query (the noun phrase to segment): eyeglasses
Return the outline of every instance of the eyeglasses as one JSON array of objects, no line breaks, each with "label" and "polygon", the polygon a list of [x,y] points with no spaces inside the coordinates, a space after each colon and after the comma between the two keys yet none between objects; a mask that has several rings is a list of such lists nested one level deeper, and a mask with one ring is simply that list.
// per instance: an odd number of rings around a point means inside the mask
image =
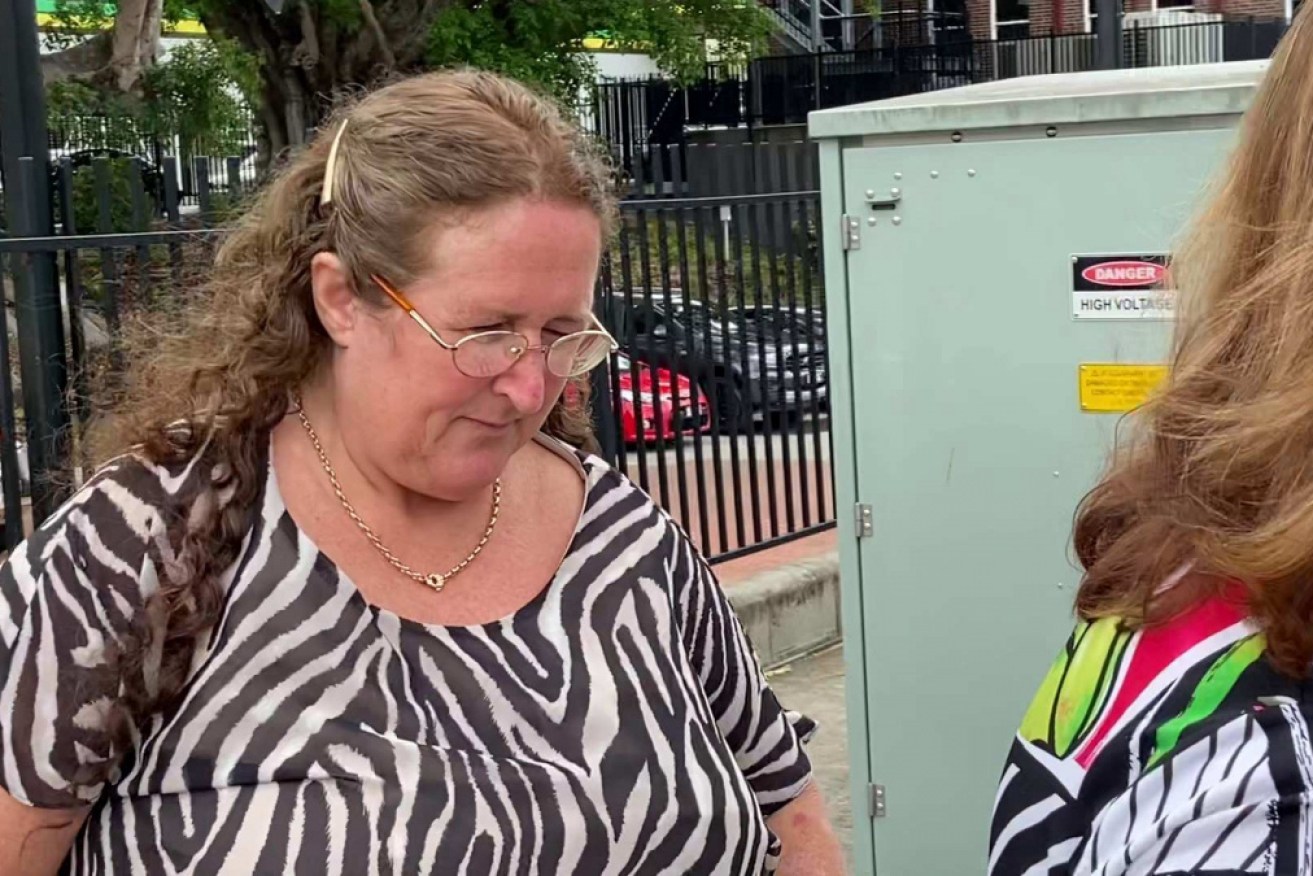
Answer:
[{"label": "eyeglasses", "polygon": [[531,345],[523,334],[510,331],[486,331],[469,335],[454,343],[446,341],[397,289],[377,275],[371,275],[371,279],[439,345],[450,352],[457,370],[471,378],[488,379],[506,372],[527,353],[534,351],[543,353],[548,371],[559,378],[579,377],[601,364],[619,346],[594,315],[589,315],[594,328],[567,334],[549,344]]}]

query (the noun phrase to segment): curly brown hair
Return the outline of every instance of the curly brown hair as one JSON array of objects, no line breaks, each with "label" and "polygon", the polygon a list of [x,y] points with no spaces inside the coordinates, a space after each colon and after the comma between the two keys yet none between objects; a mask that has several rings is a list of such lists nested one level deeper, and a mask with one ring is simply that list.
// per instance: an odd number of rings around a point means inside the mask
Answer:
[{"label": "curly brown hair", "polygon": [[[1109,472],[1083,502],[1075,524],[1074,549],[1086,572],[1076,602],[1081,618],[1119,617],[1133,627],[1164,622],[1207,596],[1239,584],[1247,590],[1249,612],[1265,632],[1270,662],[1288,675],[1306,678],[1313,663],[1313,17],[1304,13],[1283,41],[1242,125],[1240,140],[1219,185],[1171,269],[1183,296],[1169,377],[1159,392],[1134,417],[1134,438],[1116,452]],[[1160,593],[1163,582],[1187,565],[1191,572],[1179,585]]]},{"label": "curly brown hair", "polygon": [[[359,296],[382,307],[381,293],[366,278],[381,271],[405,285],[428,268],[432,228],[459,222],[466,211],[518,198],[549,199],[588,206],[608,237],[615,223],[610,168],[600,152],[548,99],[504,78],[482,72],[456,71],[427,74],[395,82],[339,110],[313,142],[292,157],[225,236],[207,278],[172,313],[188,314],[180,327],[151,333],[151,351],[129,369],[131,385],[94,426],[90,443],[101,460],[128,449],[159,465],[198,461],[203,482],[165,513],[173,557],[134,634],[120,645],[116,658],[123,689],[111,723],[117,751],[124,751],[142,719],[175,706],[184,688],[195,649],[221,615],[223,573],[237,561],[260,495],[270,431],[286,415],[290,396],[323,364],[331,345],[312,304],[310,266],[313,255],[329,250],[343,260]],[[586,383],[570,402],[558,403],[547,420],[546,431],[578,447],[590,444]],[[331,139],[340,130],[332,205],[319,204]]]}]

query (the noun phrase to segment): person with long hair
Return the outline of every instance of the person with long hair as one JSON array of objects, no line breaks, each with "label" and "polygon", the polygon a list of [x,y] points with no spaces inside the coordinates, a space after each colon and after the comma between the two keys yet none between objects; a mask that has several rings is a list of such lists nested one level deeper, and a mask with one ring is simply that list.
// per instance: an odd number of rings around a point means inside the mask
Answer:
[{"label": "person with long hair", "polygon": [[1171,268],[1182,299],[1169,377],[1153,398],[1134,414],[1103,479],[1083,501],[1075,522],[1073,546],[1084,571],[1075,605],[1080,622],[1025,715],[1001,779],[991,838],[991,874],[1313,874],[1313,689],[1308,685],[1313,664],[1313,18],[1304,13],[1283,41],[1251,106],[1226,171]]},{"label": "person with long hair", "polygon": [[130,392],[99,424],[97,442],[115,455],[5,562],[0,582],[0,874],[88,873],[325,874],[838,874],[843,864],[803,747],[812,723],[779,704],[711,571],[681,530],[645,494],[587,451],[586,383],[565,394],[615,348],[591,310],[600,262],[615,216],[608,165],[550,101],[491,73],[443,72],[397,81],[343,109],[281,170],[225,238],[206,284],[182,303],[191,319],[132,364]]}]

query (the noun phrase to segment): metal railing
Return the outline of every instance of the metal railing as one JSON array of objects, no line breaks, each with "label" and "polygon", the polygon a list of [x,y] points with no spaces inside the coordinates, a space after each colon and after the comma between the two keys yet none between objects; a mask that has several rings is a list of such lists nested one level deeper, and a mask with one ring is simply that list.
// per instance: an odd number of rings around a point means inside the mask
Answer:
[{"label": "metal railing", "polygon": [[705,147],[708,168],[716,167],[727,194],[696,196],[684,150],[669,149],[653,164],[659,175],[622,204],[621,231],[601,273],[599,314],[620,342],[622,353],[612,364],[599,407],[615,464],[654,496],[713,561],[722,561],[833,527],[835,516],[831,469],[824,297],[819,254],[819,196],[814,187],[814,154],[808,149]]},{"label": "metal railing", "polygon": [[[210,263],[218,223],[243,190],[232,178],[222,195],[209,186],[208,161],[198,160],[195,169],[198,185],[195,209],[183,206],[172,160],[166,160],[163,176],[152,176],[141,160],[115,162],[102,158],[80,168],[67,158],[55,163],[21,159],[23,179],[11,180],[11,195],[23,203],[43,172],[50,175],[55,231],[49,236],[0,236],[0,281],[17,304],[13,315],[23,349],[14,349],[5,336],[0,344],[0,414],[0,493],[3,497],[3,547],[8,549],[48,515],[76,482],[80,438],[94,410],[95,386],[112,387],[123,371],[122,328],[142,310],[166,301],[185,287],[198,266]],[[45,404],[42,395],[15,391],[20,373],[23,381],[34,378],[51,387],[61,420],[71,426],[52,436],[34,429],[29,403]]]},{"label": "metal railing", "polygon": [[[1096,67],[1096,45],[1093,33],[1026,36],[1028,23],[1000,30],[1000,39],[974,40],[959,20],[943,16],[887,22],[871,35],[872,48],[765,57],[753,60],[741,74],[706,80],[683,88],[660,78],[598,85],[593,128],[629,160],[651,146],[684,142],[693,128],[801,124],[815,110],[1025,75],[1084,71]],[[1127,68],[1268,58],[1289,26],[1282,20],[1226,19],[1174,25],[1127,26],[1123,32],[1123,65]]]},{"label": "metal railing", "polygon": [[[248,117],[245,123],[211,136],[197,139],[172,135],[160,136],[155,132],[146,130],[129,119],[113,118],[91,114],[66,114],[49,119],[50,160],[69,158],[76,167],[88,166],[95,158],[139,159],[153,177],[163,175],[166,161],[172,157],[182,206],[196,206],[199,202],[196,156],[205,163],[208,177],[221,187],[228,187],[229,164],[235,164],[241,185],[250,188],[258,183],[258,147],[254,117]],[[213,155],[232,156],[218,159],[209,157]]]},{"label": "metal railing", "polygon": [[[814,151],[803,143],[784,148],[734,147],[658,149],[648,178],[638,177],[622,206],[622,227],[599,280],[599,311],[624,347],[596,379],[595,418],[607,455],[680,521],[714,562],[833,526],[824,330]],[[0,446],[0,493],[4,515],[3,548],[12,547],[62,499],[75,482],[83,429],[127,366],[122,338],[128,323],[171,303],[203,277],[225,223],[247,193],[236,160],[196,160],[196,206],[183,204],[175,161],[166,158],[159,176],[141,159],[117,162],[101,158],[80,169],[68,158],[44,167],[52,178],[54,235],[0,238],[0,280],[18,288],[17,302],[44,300],[59,311],[63,334],[43,352],[39,365],[52,374],[72,427],[28,461],[25,398],[18,392],[19,356],[0,332]],[[48,265],[54,289],[34,289],[37,262]],[[208,175],[212,164],[228,169],[222,190]],[[20,306],[14,312],[21,333],[34,314]],[[24,172],[39,174],[44,165],[27,158]]]}]

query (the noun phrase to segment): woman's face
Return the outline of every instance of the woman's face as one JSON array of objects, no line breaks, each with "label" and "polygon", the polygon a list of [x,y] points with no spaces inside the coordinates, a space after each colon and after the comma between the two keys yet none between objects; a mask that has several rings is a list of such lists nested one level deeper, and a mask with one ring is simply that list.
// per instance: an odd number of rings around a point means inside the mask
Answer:
[{"label": "woman's face", "polygon": [[[397,305],[378,308],[348,297],[345,326],[328,326],[337,343],[331,367],[337,422],[353,460],[413,492],[453,501],[473,496],[501,474],[509,459],[537,434],[567,381],[548,372],[543,354],[531,350],[499,377],[471,379],[456,369],[451,352],[441,347]],[[588,328],[601,247],[600,223],[591,211],[578,205],[521,200],[470,213],[457,227],[440,227],[431,234],[429,269],[400,291],[448,344],[478,331],[509,330],[523,334],[531,345],[548,344],[563,335]],[[320,273],[316,267],[316,300],[322,317],[326,316]]]}]

